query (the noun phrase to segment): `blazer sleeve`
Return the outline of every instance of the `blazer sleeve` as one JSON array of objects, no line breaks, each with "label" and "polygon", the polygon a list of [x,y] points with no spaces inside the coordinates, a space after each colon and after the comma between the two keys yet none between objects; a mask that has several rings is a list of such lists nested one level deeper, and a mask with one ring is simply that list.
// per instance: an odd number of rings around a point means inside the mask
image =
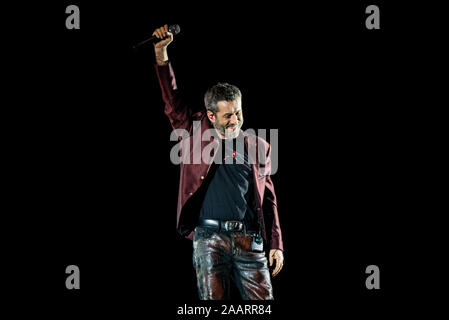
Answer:
[{"label": "blazer sleeve", "polygon": [[189,132],[192,125],[192,110],[184,103],[180,97],[180,94],[178,90],[175,75],[171,63],[164,66],[155,65],[156,71],[160,86],[163,100],[165,107],[164,111],[168,118],[174,130],[179,129],[183,129]]},{"label": "blazer sleeve", "polygon": [[[278,249],[283,250],[283,245],[282,234],[280,225],[278,212],[277,205],[277,200],[274,185],[268,171],[268,175],[266,176],[264,198],[264,206],[263,210],[265,217],[266,222],[266,226],[270,232],[269,243],[270,249]],[[270,145],[268,147],[267,156],[268,162],[266,166],[270,167],[271,151]]]}]

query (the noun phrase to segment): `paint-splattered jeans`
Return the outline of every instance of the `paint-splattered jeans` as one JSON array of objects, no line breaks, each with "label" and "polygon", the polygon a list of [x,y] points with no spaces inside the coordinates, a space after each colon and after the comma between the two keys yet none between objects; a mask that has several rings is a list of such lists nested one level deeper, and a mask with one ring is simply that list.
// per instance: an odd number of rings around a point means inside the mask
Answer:
[{"label": "paint-splattered jeans", "polygon": [[199,296],[201,300],[225,300],[230,299],[230,281],[232,280],[236,285],[240,293],[243,300],[273,300],[272,288],[269,271],[267,265],[267,259],[264,252],[251,252],[251,236],[241,232],[221,232],[217,233],[215,230],[205,227],[197,227],[194,232],[193,245],[193,262],[196,273]]}]

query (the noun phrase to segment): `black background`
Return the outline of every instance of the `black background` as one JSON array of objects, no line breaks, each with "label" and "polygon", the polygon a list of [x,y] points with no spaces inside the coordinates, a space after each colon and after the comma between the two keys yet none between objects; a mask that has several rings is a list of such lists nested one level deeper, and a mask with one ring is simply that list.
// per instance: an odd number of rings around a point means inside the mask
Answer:
[{"label": "black background", "polygon": [[[13,136],[20,138],[17,176],[11,189],[21,190],[14,211],[21,229],[16,238],[22,241],[10,264],[21,275],[13,280],[19,296],[29,294],[36,303],[33,307],[62,317],[88,315],[122,315],[131,318],[159,310],[167,317],[174,317],[178,305],[198,303],[191,257],[191,244],[174,231],[179,169],[170,162],[169,153],[174,143],[169,141],[171,127],[163,112],[163,105],[154,69],[154,56],[151,44],[135,53],[132,46],[150,36],[154,29],[165,24],[179,23],[182,31],[168,49],[180,88],[193,108],[201,108],[204,90],[219,80],[236,84],[243,91],[244,128],[279,129],[279,169],[274,178],[285,245],[285,268],[273,281],[276,301],[274,318],[289,314],[295,317],[311,311],[316,315],[344,315],[359,318],[384,315],[386,309],[399,306],[400,297],[418,295],[419,277],[410,278],[410,269],[419,262],[414,252],[420,250],[420,237],[411,226],[424,205],[420,172],[415,171],[423,152],[418,151],[423,125],[422,109],[413,107],[421,101],[417,76],[423,69],[418,49],[431,42],[407,5],[394,7],[386,2],[250,2],[160,3],[64,1],[58,4],[23,8],[21,18],[9,27],[26,26],[15,42],[28,46],[24,51],[12,46],[9,52],[20,59],[13,81],[28,89],[15,91],[19,125]],[[81,291],[65,289],[65,267],[73,263],[81,268]],[[365,7],[371,3],[381,7],[381,30],[365,29]],[[65,7],[71,3],[80,6],[81,30],[65,29]],[[373,263],[381,269],[381,290],[365,289],[365,268]]]}]

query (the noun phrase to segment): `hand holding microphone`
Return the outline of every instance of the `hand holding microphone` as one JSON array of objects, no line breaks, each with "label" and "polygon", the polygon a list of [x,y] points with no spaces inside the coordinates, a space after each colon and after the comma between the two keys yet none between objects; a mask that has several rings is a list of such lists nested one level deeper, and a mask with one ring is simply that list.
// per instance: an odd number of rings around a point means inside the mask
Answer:
[{"label": "hand holding microphone", "polygon": [[169,29],[168,25],[165,25],[159,28],[158,28],[154,31],[152,35],[157,38],[153,42],[155,49],[166,47],[173,41],[173,32],[174,30]]},{"label": "hand holding microphone", "polygon": [[155,30],[150,38],[143,41],[134,46],[134,49],[137,49],[143,45],[149,42],[153,43],[154,45],[156,57],[156,61],[158,65],[166,65],[168,62],[168,57],[167,48],[169,44],[173,41],[173,36],[179,33],[180,29],[179,25],[175,24],[170,26],[166,25],[156,29]]},{"label": "hand holding microphone", "polygon": [[163,27],[158,28],[153,32],[153,36],[156,39],[163,40],[159,41],[156,40],[153,42],[155,51],[156,63],[161,66],[168,64],[168,55],[167,48],[169,44],[173,41],[173,33],[169,31],[168,25],[164,25]]},{"label": "hand holding microphone", "polygon": [[167,48],[169,44],[173,41],[173,35],[179,33],[180,29],[178,25],[171,25],[170,27],[167,25],[165,25],[156,29],[153,33],[153,40],[152,41],[154,45],[156,60],[157,64],[162,66],[168,64],[168,57]]}]

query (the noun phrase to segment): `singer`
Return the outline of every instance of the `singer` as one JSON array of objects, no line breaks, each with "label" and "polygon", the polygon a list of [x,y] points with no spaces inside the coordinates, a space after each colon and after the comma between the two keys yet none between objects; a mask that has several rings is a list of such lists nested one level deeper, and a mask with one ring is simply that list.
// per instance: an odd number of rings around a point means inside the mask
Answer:
[{"label": "singer", "polygon": [[[191,133],[194,121],[201,123],[201,132],[208,130],[215,132],[216,150],[214,163],[189,164],[181,162],[177,217],[177,229],[180,234],[193,241],[193,263],[196,271],[198,291],[201,300],[222,300],[230,298],[230,281],[235,282],[243,300],[273,300],[273,293],[268,265],[273,268],[272,276],[276,276],[282,268],[284,260],[282,236],[279,221],[275,191],[270,175],[270,161],[263,163],[250,161],[249,146],[257,145],[265,150],[264,156],[270,160],[270,146],[267,141],[241,130],[243,120],[241,91],[235,86],[225,83],[218,83],[205,92],[205,109],[195,114],[182,102],[168,54],[167,48],[174,38],[166,25],[155,30],[153,35],[161,40],[154,43],[156,62],[155,66],[165,105],[165,111],[173,128],[186,130]],[[265,247],[269,247],[268,262],[265,252]],[[201,149],[205,149],[206,144],[201,143]]]}]

